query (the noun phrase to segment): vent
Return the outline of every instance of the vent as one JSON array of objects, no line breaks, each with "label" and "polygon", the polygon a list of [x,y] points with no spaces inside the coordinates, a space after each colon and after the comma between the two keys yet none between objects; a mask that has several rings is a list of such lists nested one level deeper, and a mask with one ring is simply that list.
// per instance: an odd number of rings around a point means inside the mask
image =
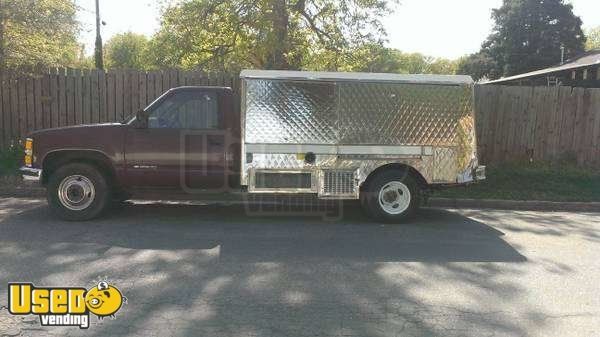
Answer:
[{"label": "vent", "polygon": [[255,189],[311,189],[312,185],[312,177],[311,173],[292,173],[270,172],[256,172],[255,177]]},{"label": "vent", "polygon": [[355,182],[355,171],[345,171],[327,170],[323,172],[323,184],[322,195],[327,196],[346,196],[355,195],[357,190]]}]

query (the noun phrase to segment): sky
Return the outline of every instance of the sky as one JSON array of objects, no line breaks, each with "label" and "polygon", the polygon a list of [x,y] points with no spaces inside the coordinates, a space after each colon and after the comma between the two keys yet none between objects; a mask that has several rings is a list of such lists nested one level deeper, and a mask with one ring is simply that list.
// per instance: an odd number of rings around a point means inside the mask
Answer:
[{"label": "sky", "polygon": [[[430,56],[454,59],[478,51],[482,43],[489,34],[492,28],[491,9],[499,7],[503,0],[400,0],[401,4],[395,7],[395,12],[381,20],[388,33],[388,46],[407,52],[418,52]],[[116,33],[130,31],[151,36],[159,27],[160,8],[157,0],[100,0],[100,10],[102,19],[107,24],[101,29],[104,42]],[[95,0],[75,0],[81,8],[78,19],[83,23],[84,29],[81,35],[81,42],[85,44],[87,53],[92,54],[95,37]],[[581,17],[585,28],[600,27],[600,0],[571,0],[575,14]]]}]

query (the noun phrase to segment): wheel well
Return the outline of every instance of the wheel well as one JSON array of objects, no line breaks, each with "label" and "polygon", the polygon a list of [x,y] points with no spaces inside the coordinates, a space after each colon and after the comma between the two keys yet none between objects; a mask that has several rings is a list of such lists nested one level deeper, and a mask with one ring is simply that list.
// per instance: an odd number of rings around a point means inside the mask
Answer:
[{"label": "wheel well", "polygon": [[371,172],[367,178],[362,184],[360,188],[361,192],[366,188],[371,181],[379,174],[385,171],[394,170],[404,172],[413,176],[416,180],[419,185],[422,189],[426,189],[429,185],[427,181],[420,172],[413,167],[409,165],[398,163],[394,163],[390,164],[384,165]]},{"label": "wheel well", "polygon": [[72,163],[83,163],[91,165],[95,167],[106,176],[109,186],[114,186],[116,179],[116,173],[109,158],[105,155],[97,151],[63,150],[49,153],[44,159],[42,165],[43,170],[42,177],[42,184],[46,185],[50,176],[60,167]]}]

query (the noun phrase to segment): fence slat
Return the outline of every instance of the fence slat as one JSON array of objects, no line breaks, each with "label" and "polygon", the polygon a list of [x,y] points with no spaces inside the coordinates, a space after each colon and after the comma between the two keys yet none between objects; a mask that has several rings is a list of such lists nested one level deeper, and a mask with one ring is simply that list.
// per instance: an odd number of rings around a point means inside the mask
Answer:
[{"label": "fence slat", "polygon": [[75,77],[73,69],[67,69],[66,86],[66,91],[67,113],[67,125],[72,125],[76,124],[75,109]]},{"label": "fence slat", "polygon": [[66,71],[67,70],[63,69],[59,71],[58,78],[58,106],[59,126],[63,126],[67,125],[67,118],[66,95]]},{"label": "fence slat", "polygon": [[99,88],[98,75],[99,71],[95,70],[90,71],[91,82],[91,123],[98,123],[100,120],[100,93]]},{"label": "fence slat", "polygon": [[19,124],[20,128],[18,134],[21,139],[25,136],[28,131],[29,126],[28,123],[29,113],[27,105],[27,101],[29,94],[28,86],[29,78],[20,78],[19,81],[19,110],[20,108],[19,115]]},{"label": "fence slat", "polygon": [[148,84],[147,74],[144,72],[140,72],[138,75],[139,98],[138,102],[138,106],[137,110],[140,110],[146,107],[147,101],[147,82]]},{"label": "fence slat", "polygon": [[33,96],[34,102],[33,100],[34,112],[35,120],[33,128],[29,130],[30,132],[39,129],[43,129],[42,98],[42,76],[38,75],[34,77],[33,90],[34,88]]},{"label": "fence slat", "polygon": [[41,96],[42,112],[41,110],[42,118],[42,128],[49,128],[51,121],[51,116],[50,111],[52,102],[51,98],[50,87],[50,83],[51,73],[43,75],[41,83],[42,89],[41,87],[41,92],[42,98]]},{"label": "fence slat", "polygon": [[107,121],[113,122],[117,121],[115,107],[116,92],[115,87],[116,78],[114,72],[108,72],[106,75],[106,115]]},{"label": "fence slat", "polygon": [[11,136],[11,142],[13,142],[20,138],[20,125],[19,123],[21,118],[22,110],[19,109],[19,80],[11,80],[9,83],[10,92],[10,96],[11,110],[12,111],[11,118],[12,129]]},{"label": "fence slat", "polygon": [[99,101],[98,105],[99,113],[99,122],[109,122],[108,116],[107,105],[107,90],[106,73],[103,71],[98,71],[98,79]]},{"label": "fence slat", "polygon": [[82,97],[83,99],[82,90],[82,81],[81,70],[75,69],[72,74],[73,78],[73,91],[74,95],[73,99],[74,113],[74,124],[83,124],[82,103]]},{"label": "fence slat", "polygon": [[589,162],[596,168],[600,167],[600,89],[592,89],[592,102],[590,107],[593,112],[594,116],[594,121],[591,142],[589,158]]},{"label": "fence slat", "polygon": [[115,99],[117,118],[121,120],[126,117],[125,109],[124,96],[125,92],[126,74],[122,71],[118,71],[116,74],[116,101]]}]

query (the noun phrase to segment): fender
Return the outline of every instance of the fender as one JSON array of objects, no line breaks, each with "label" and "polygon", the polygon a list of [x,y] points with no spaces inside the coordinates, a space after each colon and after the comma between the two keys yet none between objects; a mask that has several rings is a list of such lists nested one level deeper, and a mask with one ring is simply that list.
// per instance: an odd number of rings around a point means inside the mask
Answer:
[{"label": "fender", "polygon": [[42,184],[45,185],[48,181],[49,176],[59,167],[70,162],[86,162],[94,165],[101,169],[106,175],[112,185],[116,184],[120,186],[121,177],[119,172],[122,171],[122,167],[119,167],[105,152],[94,149],[68,148],[66,149],[58,149],[50,151],[43,156],[42,161]]}]

